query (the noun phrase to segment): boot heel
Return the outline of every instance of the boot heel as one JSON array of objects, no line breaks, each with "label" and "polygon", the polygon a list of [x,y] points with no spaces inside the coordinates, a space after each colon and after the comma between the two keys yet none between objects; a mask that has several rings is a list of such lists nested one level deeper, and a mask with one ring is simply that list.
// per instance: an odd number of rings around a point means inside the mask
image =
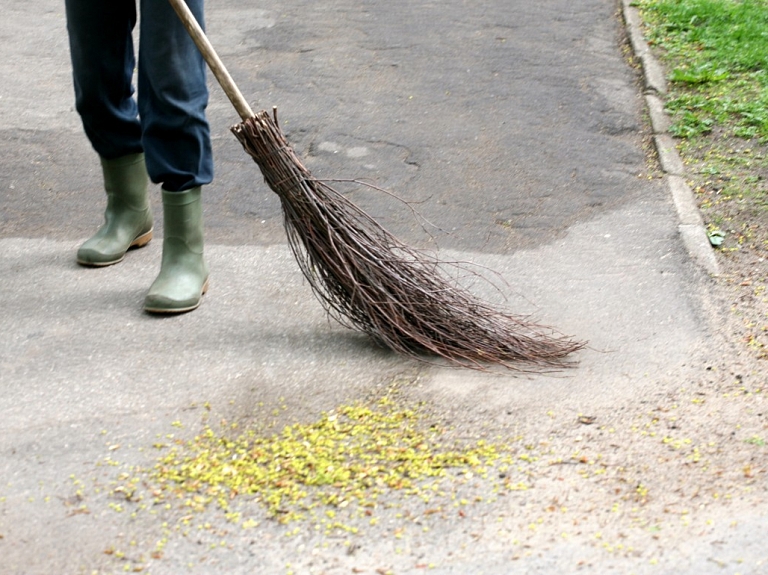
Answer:
[{"label": "boot heel", "polygon": [[140,248],[144,246],[150,242],[153,237],[153,231],[151,228],[149,231],[136,238],[130,245],[129,247]]}]

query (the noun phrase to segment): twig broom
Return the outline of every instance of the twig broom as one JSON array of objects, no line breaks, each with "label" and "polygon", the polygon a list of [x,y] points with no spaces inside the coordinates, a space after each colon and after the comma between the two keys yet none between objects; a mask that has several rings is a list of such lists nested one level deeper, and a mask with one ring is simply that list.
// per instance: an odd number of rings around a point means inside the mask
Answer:
[{"label": "twig broom", "polygon": [[183,0],[169,0],[242,120],[230,129],[259,167],[266,183],[280,197],[289,244],[304,276],[328,314],[343,325],[363,331],[381,344],[399,353],[422,359],[427,355],[440,356],[457,366],[484,369],[491,364],[499,364],[512,369],[560,368],[571,364],[565,357],[586,345],[552,330],[480,301],[450,278],[435,257],[405,245],[380,226],[367,214],[330,186],[312,176],[287,141],[278,124],[276,108],[271,115],[264,110],[254,114]]}]

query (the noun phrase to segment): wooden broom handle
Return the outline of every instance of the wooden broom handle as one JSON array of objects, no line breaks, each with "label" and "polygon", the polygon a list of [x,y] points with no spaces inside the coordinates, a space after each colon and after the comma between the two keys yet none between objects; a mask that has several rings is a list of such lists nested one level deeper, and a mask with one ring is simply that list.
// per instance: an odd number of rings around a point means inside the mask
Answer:
[{"label": "wooden broom handle", "polygon": [[217,80],[243,121],[254,117],[254,113],[234,82],[226,68],[218,56],[204,32],[184,0],[168,0],[185,27]]}]

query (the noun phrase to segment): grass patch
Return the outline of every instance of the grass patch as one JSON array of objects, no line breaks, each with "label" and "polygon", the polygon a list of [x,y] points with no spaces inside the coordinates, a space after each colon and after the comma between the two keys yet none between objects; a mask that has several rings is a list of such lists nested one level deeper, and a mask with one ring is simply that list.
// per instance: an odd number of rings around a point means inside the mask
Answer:
[{"label": "grass patch", "polygon": [[[768,235],[759,232],[768,216],[768,188],[765,183],[768,172],[768,0],[638,0],[637,4],[644,20],[646,37],[650,45],[656,47],[669,72],[670,91],[666,100],[666,108],[672,119],[671,133],[680,139],[679,149],[691,173],[696,175],[695,187],[700,196],[702,211],[712,210],[708,217],[713,224],[741,227],[743,223],[756,232],[748,235],[755,240],[754,247],[761,250],[768,248]],[[740,244],[726,243],[723,248],[740,248],[748,236],[741,234]]]},{"label": "grass patch", "polygon": [[716,124],[726,126],[734,136],[745,138],[759,138],[764,144],[768,139],[768,6],[765,0],[641,0],[638,4],[648,25],[647,32],[648,42],[664,49],[671,71],[668,79],[675,85],[667,106],[674,119],[672,131],[676,136],[687,137],[710,133]]}]

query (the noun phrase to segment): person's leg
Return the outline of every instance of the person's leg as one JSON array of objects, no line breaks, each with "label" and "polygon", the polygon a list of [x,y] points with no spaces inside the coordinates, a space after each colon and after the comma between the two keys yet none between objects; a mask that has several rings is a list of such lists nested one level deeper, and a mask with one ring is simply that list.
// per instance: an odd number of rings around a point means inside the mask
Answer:
[{"label": "person's leg", "polygon": [[129,247],[142,247],[152,238],[152,216],[147,196],[148,180],[144,160],[137,106],[133,98],[132,77],[135,61],[131,32],[136,22],[135,0],[65,0],[72,65],[76,108],[81,117],[86,135],[100,157],[107,199],[103,226],[78,249],[77,262],[89,266],[107,266],[121,261]]},{"label": "person's leg", "polygon": [[96,152],[107,160],[142,152],[141,133],[137,105],[133,98],[132,76],[135,65],[135,60],[131,33],[136,21],[135,0],[65,0],[66,13],[73,73],[76,109],[81,117],[85,132]]},{"label": "person's leg", "polygon": [[[139,87],[138,100],[143,132],[142,141],[146,154],[148,171],[153,182],[162,184],[163,189],[173,192],[185,190],[210,183],[214,177],[209,125],[205,113],[208,101],[205,62],[168,1],[141,0],[139,64]],[[203,26],[203,0],[188,0],[188,5]]]},{"label": "person's leg", "polygon": [[[153,182],[162,184],[164,216],[164,237],[161,270],[145,298],[145,310],[154,313],[179,313],[197,308],[208,285],[208,269],[203,257],[203,237],[201,187],[213,179],[213,167],[209,127],[205,114],[208,98],[204,60],[168,1],[142,0],[140,19],[139,81],[139,104],[148,171]],[[199,22],[203,25],[203,0],[186,0]]]}]

